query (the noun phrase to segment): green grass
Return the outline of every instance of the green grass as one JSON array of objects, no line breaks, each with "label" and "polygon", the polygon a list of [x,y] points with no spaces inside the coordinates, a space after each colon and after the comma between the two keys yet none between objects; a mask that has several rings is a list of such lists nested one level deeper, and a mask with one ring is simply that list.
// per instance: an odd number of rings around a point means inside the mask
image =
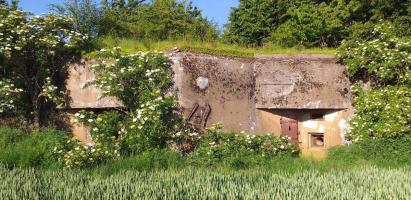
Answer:
[{"label": "green grass", "polygon": [[49,168],[61,167],[56,161],[56,159],[53,155],[52,150],[59,144],[66,142],[68,138],[64,132],[54,130],[50,128],[42,130],[41,132],[36,132],[4,127],[0,127],[0,164],[4,164],[11,168],[16,167],[26,167]]},{"label": "green grass", "polygon": [[302,170],[293,174],[282,171],[247,170],[228,172],[205,169],[185,168],[181,170],[159,170],[144,172],[130,170],[122,171],[109,176],[104,175],[92,174],[82,170],[72,171],[37,171],[33,169],[18,169],[8,170],[0,167],[0,196],[4,199],[314,199],[318,200],[325,199],[408,199],[411,195],[411,171],[407,169],[384,169],[373,167],[359,168],[346,171],[331,171],[324,174],[314,170]]},{"label": "green grass", "polygon": [[[242,57],[253,57],[254,55],[275,54],[287,54],[291,55],[298,54],[335,54],[336,50],[327,48],[311,48],[307,49],[289,48],[285,48],[274,46],[267,46],[259,48],[246,48],[234,45],[230,45],[219,42],[180,41],[161,41],[157,42],[149,41],[139,41],[131,39],[121,38],[106,37],[104,38],[100,38],[94,42],[97,49],[111,49],[115,47],[121,47],[124,54],[131,54],[140,51],[168,51],[175,47],[176,47],[183,51],[198,53],[205,53],[215,55]],[[91,52],[84,55],[91,58],[97,54],[95,52]]]}]

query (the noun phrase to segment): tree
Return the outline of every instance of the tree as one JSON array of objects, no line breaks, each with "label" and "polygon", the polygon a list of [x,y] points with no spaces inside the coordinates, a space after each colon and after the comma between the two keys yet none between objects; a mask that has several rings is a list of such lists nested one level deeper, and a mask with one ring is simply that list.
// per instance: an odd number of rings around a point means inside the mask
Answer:
[{"label": "tree", "polygon": [[61,82],[60,73],[65,72],[63,67],[66,56],[70,56],[70,52],[87,37],[79,33],[74,31],[73,21],[71,18],[53,14],[42,17],[38,16],[31,17],[25,12],[4,6],[0,6],[0,18],[2,19],[0,23],[0,75],[1,79],[8,79],[13,81],[12,84],[19,88],[24,88],[23,97],[23,101],[25,105],[27,117],[33,119],[36,125],[40,125],[40,115],[45,113],[43,111],[54,105],[62,104],[60,92],[62,88],[58,88]]},{"label": "tree", "polygon": [[407,24],[409,20],[410,5],[409,0],[389,0],[385,1],[379,0],[290,0],[239,0],[239,8],[232,8],[230,15],[229,22],[226,26],[225,40],[229,42],[249,46],[260,46],[266,43],[274,42],[276,44],[287,46],[293,46],[297,45],[308,46],[337,46],[348,34],[351,25],[356,22],[363,22],[370,21],[377,22],[380,20],[395,20],[402,17],[401,23]]},{"label": "tree", "polygon": [[65,0],[63,5],[59,5],[55,4],[51,5],[51,9],[59,14],[64,15],[71,16],[74,20],[74,25],[75,29],[83,34],[86,34],[92,37],[96,37],[98,28],[99,18],[99,11],[96,3],[92,0]]},{"label": "tree", "polygon": [[225,39],[230,42],[250,46],[258,46],[262,45],[264,39],[268,37],[275,28],[282,23],[282,17],[287,12],[287,8],[293,3],[286,0],[239,0],[239,8],[232,8],[230,13],[229,22],[226,26],[226,32]]}]

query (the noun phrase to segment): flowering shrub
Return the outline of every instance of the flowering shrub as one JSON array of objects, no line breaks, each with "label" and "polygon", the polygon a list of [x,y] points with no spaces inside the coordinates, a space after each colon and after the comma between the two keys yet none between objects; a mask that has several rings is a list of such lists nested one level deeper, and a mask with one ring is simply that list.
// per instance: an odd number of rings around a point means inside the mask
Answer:
[{"label": "flowering shrub", "polygon": [[183,129],[179,131],[172,135],[170,140],[169,142],[169,146],[171,150],[179,152],[184,155],[186,155],[194,150],[200,142],[202,138],[201,134],[192,129],[188,127],[184,127]]},{"label": "flowering shrub", "polygon": [[0,115],[7,112],[16,110],[16,104],[23,90],[19,88],[16,88],[14,84],[10,81],[6,79],[0,79]]},{"label": "flowering shrub", "polygon": [[173,86],[171,64],[169,59],[161,53],[155,52],[141,53],[125,56],[121,56],[118,47],[111,52],[115,60],[114,64],[108,64],[103,61],[93,67],[97,78],[90,83],[96,85],[102,89],[104,95],[117,97],[122,101],[125,107],[123,111],[125,115],[120,132],[122,145],[130,153],[140,152],[146,149],[154,147],[165,147],[171,132],[172,132],[179,121],[179,117],[173,112],[176,106],[175,95],[167,91]]},{"label": "flowering shrub", "polygon": [[385,84],[402,84],[404,83],[411,84],[411,42],[405,38],[400,38],[394,35],[393,27],[388,24],[381,24],[375,26],[371,32],[367,34],[367,39],[356,38],[343,42],[339,50],[338,56],[342,59],[347,66],[349,76],[354,79],[365,75],[371,78],[378,83]]},{"label": "flowering shrub", "polygon": [[119,134],[118,130],[119,130],[118,123],[121,119],[122,116],[117,112],[104,112],[100,114],[95,114],[94,112],[84,111],[79,111],[75,116],[77,123],[83,123],[89,128],[93,143],[89,144],[83,144],[79,141],[73,138],[73,139],[67,141],[67,145],[55,147],[54,152],[64,164],[68,168],[92,166],[99,163],[117,159],[120,157],[120,141],[118,140]]},{"label": "flowering shrub", "polygon": [[355,141],[371,138],[392,138],[402,136],[410,133],[411,128],[411,118],[410,114],[411,108],[411,44],[409,39],[398,37],[394,27],[390,24],[385,24],[374,25],[366,24],[358,25],[359,28],[354,31],[352,39],[344,42],[339,49],[339,56],[347,66],[349,76],[355,82],[364,78],[371,83],[372,88],[365,90],[362,89],[360,84],[358,83],[353,87],[355,112],[355,115],[351,121],[352,130],[348,134]]},{"label": "flowering shrub", "polygon": [[189,155],[190,159],[193,163],[204,164],[210,164],[220,162],[233,157],[240,157],[249,155],[270,158],[285,153],[298,154],[298,147],[290,142],[289,138],[283,136],[279,137],[271,135],[247,135],[242,132],[240,133],[227,133],[221,132],[221,125],[218,124],[212,127],[207,128],[204,134],[198,144],[196,149]]},{"label": "flowering shrub", "polygon": [[348,133],[356,141],[370,137],[383,137],[383,138],[400,136],[411,132],[411,89],[407,87],[402,87],[390,86],[380,89],[373,89],[368,91],[364,91],[358,87],[354,90],[357,94],[355,99],[356,113],[351,122],[352,130]]},{"label": "flowering shrub", "polygon": [[180,122],[178,115],[173,112],[176,105],[174,95],[168,91],[172,85],[172,72],[168,58],[161,53],[151,52],[125,56],[120,55],[120,49],[117,48],[112,51],[101,51],[105,56],[110,55],[116,60],[111,63],[105,61],[101,61],[92,66],[96,76],[95,80],[89,82],[85,86],[92,84],[100,88],[105,96],[112,96],[116,97],[123,102],[124,107],[117,111],[108,111],[97,114],[92,112],[82,111],[74,115],[78,122],[85,124],[89,129],[94,143],[88,146],[72,146],[76,149],[71,149],[61,152],[67,167],[83,166],[87,166],[95,164],[99,162],[116,159],[121,155],[126,155],[138,153],[153,148],[163,148],[167,146],[167,142],[175,128]]},{"label": "flowering shrub", "polygon": [[20,10],[16,10],[4,5],[0,5],[0,76],[13,80],[13,84],[20,88],[24,88],[24,98],[22,101],[28,109],[26,113],[34,113],[34,120],[38,125],[42,106],[49,101],[61,105],[61,95],[57,86],[60,79],[59,72],[65,71],[62,65],[65,56],[69,56],[69,52],[76,49],[88,37],[74,31],[73,22],[69,17],[52,14],[41,16],[32,16],[25,12]]}]

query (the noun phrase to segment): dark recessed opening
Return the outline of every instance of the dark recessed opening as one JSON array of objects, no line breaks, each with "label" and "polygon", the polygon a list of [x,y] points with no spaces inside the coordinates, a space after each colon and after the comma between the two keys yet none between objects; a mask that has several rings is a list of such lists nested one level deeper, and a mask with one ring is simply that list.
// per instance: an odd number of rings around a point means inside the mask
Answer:
[{"label": "dark recessed opening", "polygon": [[311,133],[310,136],[310,147],[324,147],[324,134],[322,133]]},{"label": "dark recessed opening", "polygon": [[321,120],[324,119],[324,114],[320,113],[312,113],[311,115],[311,119]]}]

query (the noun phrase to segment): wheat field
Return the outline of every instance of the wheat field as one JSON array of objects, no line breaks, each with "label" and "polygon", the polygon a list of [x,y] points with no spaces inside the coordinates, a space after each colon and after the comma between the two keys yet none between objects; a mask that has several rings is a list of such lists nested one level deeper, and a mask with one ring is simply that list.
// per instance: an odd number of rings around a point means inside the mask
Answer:
[{"label": "wheat field", "polygon": [[291,174],[284,172],[271,172],[260,170],[252,170],[225,172],[202,169],[188,168],[180,170],[170,170],[146,172],[124,171],[111,175],[93,175],[84,171],[37,171],[33,169],[0,169],[0,195],[2,199],[144,199],[411,199],[411,171],[407,169],[386,169],[371,167],[342,171],[331,171],[322,173],[308,170],[304,170]]}]

